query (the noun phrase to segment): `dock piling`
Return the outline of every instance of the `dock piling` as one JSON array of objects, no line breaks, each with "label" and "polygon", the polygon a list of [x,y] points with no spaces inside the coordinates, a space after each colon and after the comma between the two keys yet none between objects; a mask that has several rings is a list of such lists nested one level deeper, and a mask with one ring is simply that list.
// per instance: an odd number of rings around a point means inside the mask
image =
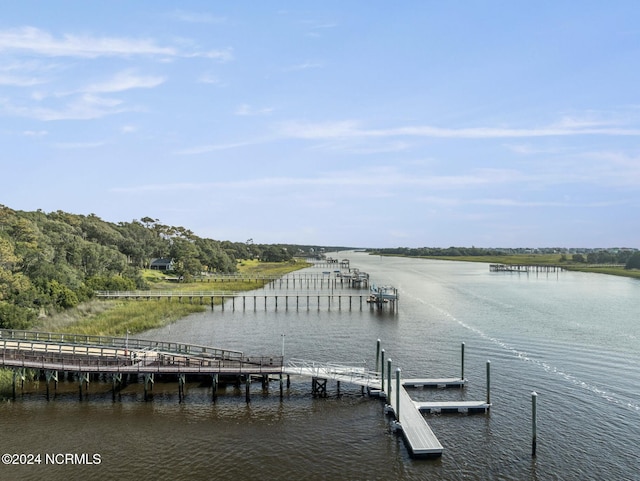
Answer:
[{"label": "dock piling", "polygon": [[400,422],[400,403],[401,381],[401,369],[397,367],[396,372],[396,419],[399,424]]},{"label": "dock piling", "polygon": [[532,407],[532,457],[536,457],[537,443],[537,394],[534,390],[531,395]]},{"label": "dock piling", "polygon": [[381,374],[380,378],[381,380],[381,391],[384,392],[384,387],[385,369],[384,365],[385,359],[385,351],[383,348],[381,351],[381,364],[380,362],[381,370],[380,369]]},{"label": "dock piling", "polygon": [[486,367],[486,402],[487,404],[491,404],[490,397],[490,370],[491,362],[487,360]]}]

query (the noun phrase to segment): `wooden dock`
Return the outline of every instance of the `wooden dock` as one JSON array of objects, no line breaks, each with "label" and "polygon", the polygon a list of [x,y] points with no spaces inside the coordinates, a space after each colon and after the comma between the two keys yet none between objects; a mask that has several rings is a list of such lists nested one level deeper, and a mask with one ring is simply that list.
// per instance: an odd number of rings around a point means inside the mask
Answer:
[{"label": "wooden dock", "polygon": [[362,272],[357,269],[353,269],[346,271],[333,271],[289,274],[282,276],[273,275],[245,274],[219,274],[203,276],[196,279],[196,282],[204,284],[222,284],[236,282],[246,282],[260,284],[264,284],[265,288],[295,289],[340,288],[367,288],[369,284],[369,274]]},{"label": "wooden dock", "polygon": [[172,301],[205,304],[210,305],[213,311],[217,305],[224,311],[226,308],[247,310],[251,309],[255,311],[259,309],[263,310],[284,308],[286,310],[295,308],[296,310],[303,309],[309,310],[313,308],[318,310],[322,308],[331,309],[347,309],[352,310],[356,308],[362,310],[370,296],[359,294],[350,294],[303,291],[299,292],[273,293],[266,292],[249,294],[243,291],[98,291],[95,295],[100,299],[154,300],[159,301],[164,299],[168,302]]},{"label": "wooden dock", "polygon": [[555,265],[533,264],[489,264],[490,272],[502,272],[525,273],[535,272],[536,273],[542,273],[561,272],[565,270],[564,266]]},{"label": "wooden dock", "polygon": [[264,390],[272,379],[279,380],[281,399],[283,395],[283,376],[286,376],[288,389],[290,375],[304,376],[312,379],[312,395],[327,396],[327,380],[335,380],[339,396],[341,381],[362,387],[363,396],[366,388],[370,394],[386,398],[387,404],[385,411],[394,413],[395,419],[391,426],[402,433],[412,456],[441,456],[444,449],[421,412],[488,412],[491,406],[489,392],[489,362],[487,362],[487,401],[413,401],[406,388],[429,387],[464,387],[466,381],[463,376],[459,378],[423,378],[402,380],[400,368],[395,370],[395,382],[392,382],[391,362],[388,358],[385,380],[384,355],[379,342],[375,369],[369,370],[364,363],[350,365],[327,362],[323,363],[293,359],[285,364],[282,356],[247,355],[240,351],[183,343],[144,340],[126,337],[98,336],[0,329],[0,366],[13,370],[13,396],[16,397],[16,385],[20,380],[23,387],[28,369],[37,371],[46,381],[47,401],[52,380],[57,387],[59,373],[66,373],[78,382],[80,400],[87,391],[93,375],[100,375],[100,379],[111,378],[113,399],[131,375],[144,381],[144,399],[148,401],[148,392],[152,390],[156,375],[177,380],[180,403],[184,399],[187,376],[208,376],[212,383],[212,399],[215,403],[217,387],[221,376],[225,376],[223,383],[231,378],[239,388],[241,382],[245,384],[246,402],[250,403],[250,387],[253,379],[261,379]]}]

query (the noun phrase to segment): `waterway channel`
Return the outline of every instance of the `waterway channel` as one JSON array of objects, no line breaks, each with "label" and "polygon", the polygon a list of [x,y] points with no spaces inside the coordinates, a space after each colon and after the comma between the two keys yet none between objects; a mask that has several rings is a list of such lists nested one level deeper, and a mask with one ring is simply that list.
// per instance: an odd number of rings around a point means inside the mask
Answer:
[{"label": "waterway channel", "polygon": [[[491,273],[487,264],[377,257],[352,252],[338,254],[369,274],[373,283],[398,287],[400,298],[396,312],[369,308],[315,308],[241,309],[209,310],[138,337],[211,345],[257,354],[280,354],[284,346],[285,357],[322,361],[375,363],[375,340],[381,339],[385,354],[406,377],[454,377],[460,375],[460,344],[465,342],[465,376],[470,382],[464,390],[411,390],[414,400],[485,399],[485,361],[491,360],[491,410],[489,414],[433,414],[425,417],[445,449],[441,458],[426,460],[411,458],[401,438],[391,430],[381,401],[362,395],[359,387],[342,384],[340,397],[330,380],[327,398],[313,398],[310,379],[293,378],[281,402],[277,382],[266,393],[254,383],[250,404],[245,403],[245,390],[228,386],[213,404],[210,386],[188,382],[185,402],[179,404],[177,383],[155,383],[152,402],[143,402],[141,385],[129,385],[113,403],[109,385],[92,384],[86,398],[79,403],[75,383],[61,383],[56,399],[46,402],[43,387],[30,387],[22,397],[0,405],[0,446],[1,452],[42,454],[40,465],[0,466],[0,479],[67,480],[81,479],[262,480],[489,480],[640,480],[640,349],[640,281],[594,274],[564,272],[545,274]],[[46,453],[99,454],[99,462],[44,464]],[[531,391],[538,392],[538,432],[537,457],[531,457]]]}]

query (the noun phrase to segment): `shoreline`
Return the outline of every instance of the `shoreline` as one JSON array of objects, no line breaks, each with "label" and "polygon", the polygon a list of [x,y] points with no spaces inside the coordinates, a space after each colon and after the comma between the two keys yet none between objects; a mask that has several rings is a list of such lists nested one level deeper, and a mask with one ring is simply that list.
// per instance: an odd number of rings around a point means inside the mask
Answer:
[{"label": "shoreline", "polygon": [[565,261],[561,262],[558,256],[557,260],[551,259],[549,255],[542,255],[538,258],[534,255],[524,255],[519,259],[515,256],[411,256],[391,254],[370,254],[373,255],[379,255],[387,257],[401,257],[415,259],[438,260],[462,262],[491,263],[510,265],[524,265],[557,266],[569,271],[593,273],[640,279],[640,270],[628,270],[623,267],[618,267],[607,265],[582,265]]}]

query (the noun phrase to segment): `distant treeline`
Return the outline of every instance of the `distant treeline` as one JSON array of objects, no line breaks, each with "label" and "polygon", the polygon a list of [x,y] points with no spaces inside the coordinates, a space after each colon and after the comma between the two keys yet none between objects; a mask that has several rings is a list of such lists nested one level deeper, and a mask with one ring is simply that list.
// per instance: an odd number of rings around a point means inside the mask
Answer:
[{"label": "distant treeline", "polygon": [[42,310],[59,310],[73,307],[92,296],[95,290],[129,290],[147,288],[140,271],[149,267],[153,259],[162,258],[172,259],[172,275],[182,278],[199,275],[203,272],[233,273],[237,270],[237,259],[258,259],[269,262],[288,262],[296,255],[302,255],[312,247],[317,251],[324,246],[308,246],[255,244],[251,239],[242,243],[201,238],[186,228],[164,225],[157,219],[147,217],[129,222],[109,223],[93,214],[86,216],[57,211],[49,213],[17,211],[0,205],[0,328],[28,328]]},{"label": "distant treeline", "polygon": [[555,249],[510,249],[466,247],[455,247],[441,248],[427,247],[415,248],[399,247],[397,248],[386,248],[370,250],[372,254],[417,257],[477,257],[482,256],[493,257],[527,255],[535,254],[544,255],[554,254],[558,256],[558,262],[568,262],[584,264],[611,264],[624,265],[628,268],[640,268],[640,253],[635,249],[628,248],[620,249],[565,249],[561,248]]}]

